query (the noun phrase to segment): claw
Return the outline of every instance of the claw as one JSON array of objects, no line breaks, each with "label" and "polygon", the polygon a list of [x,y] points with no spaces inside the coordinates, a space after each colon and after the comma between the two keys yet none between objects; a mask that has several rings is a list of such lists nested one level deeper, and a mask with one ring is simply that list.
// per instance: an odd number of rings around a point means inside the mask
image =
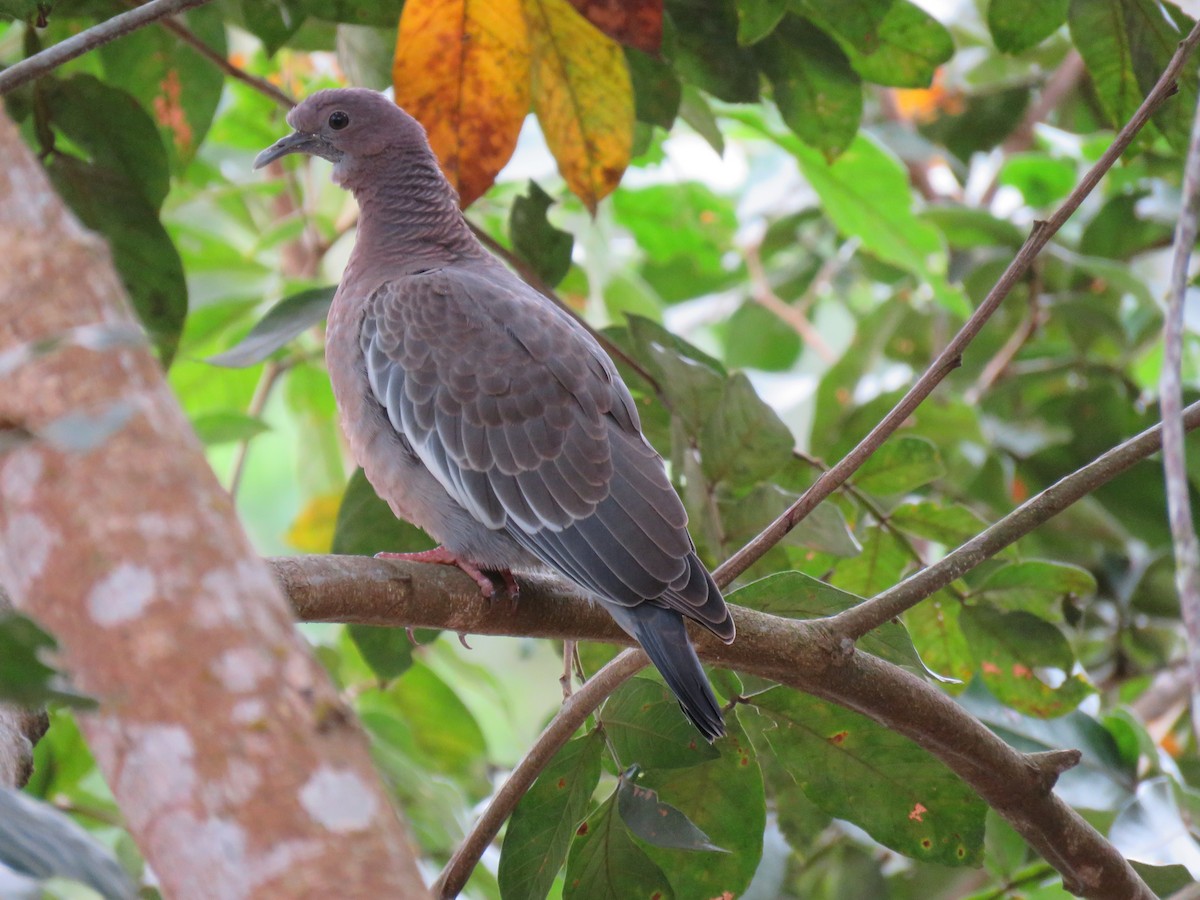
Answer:
[{"label": "claw", "polygon": [[471,650],[473,649],[467,642],[465,633],[461,632],[457,632],[457,636],[459,640],[461,645],[466,649]]},{"label": "claw", "polygon": [[[379,552],[374,557],[378,559],[396,559],[414,562],[455,566],[471,577],[479,587],[482,596],[489,600],[494,597],[495,587],[486,574],[474,564],[459,557],[444,547],[440,546],[426,551],[398,553],[392,552]],[[512,577],[510,572],[508,578]]]}]

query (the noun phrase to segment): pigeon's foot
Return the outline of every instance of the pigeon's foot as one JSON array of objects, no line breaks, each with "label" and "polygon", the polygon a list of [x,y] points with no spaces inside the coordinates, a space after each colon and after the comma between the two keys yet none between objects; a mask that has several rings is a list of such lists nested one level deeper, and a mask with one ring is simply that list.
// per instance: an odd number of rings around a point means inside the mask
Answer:
[{"label": "pigeon's foot", "polygon": [[[461,558],[444,547],[440,546],[429,550],[416,552],[381,552],[374,555],[378,559],[397,559],[421,563],[447,565],[457,567],[472,578],[479,587],[483,598],[491,600],[495,594],[495,587],[488,575],[474,564]],[[497,573],[501,578],[510,596],[515,599],[519,593],[519,588],[511,572],[506,569]]]}]

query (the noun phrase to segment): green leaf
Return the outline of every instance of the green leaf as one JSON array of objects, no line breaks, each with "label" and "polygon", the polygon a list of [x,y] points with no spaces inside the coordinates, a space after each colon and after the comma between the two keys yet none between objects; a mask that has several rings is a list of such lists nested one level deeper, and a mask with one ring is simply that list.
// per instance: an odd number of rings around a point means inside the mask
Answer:
[{"label": "green leaf", "polygon": [[1026,202],[1031,206],[1040,208],[1048,206],[1066,196],[1076,183],[1076,167],[1074,162],[1068,159],[1058,158],[1039,153],[1025,153],[1009,156],[997,177],[999,184],[1014,187],[1020,190]]},{"label": "green leaf", "polygon": [[601,717],[615,752],[622,765],[638,764],[645,769],[688,767],[716,758],[720,752],[702,739],[680,709],[678,703],[663,682],[640,675],[629,680],[610,697],[602,709]]},{"label": "green leaf", "polygon": [[900,87],[929,87],[938,67],[949,60],[955,50],[953,40],[948,30],[935,19],[907,0],[856,0],[846,3],[835,0],[802,0],[798,10],[809,17],[841,44],[854,68],[865,80],[884,85]]},{"label": "green leaf", "polygon": [[169,366],[174,357],[187,312],[187,285],[178,251],[160,222],[156,210],[143,199],[143,192],[122,173],[64,155],[56,155],[48,167],[50,177],[59,194],[85,226],[100,233],[108,242],[115,265],[140,320],[149,333],[165,366]]},{"label": "green leaf", "polygon": [[801,19],[790,17],[756,48],[756,57],[772,84],[774,99],[786,124],[807,144],[821,151],[827,159],[834,159],[847,148],[857,132],[862,113],[862,88],[860,80],[842,51],[824,32]]},{"label": "green leaf", "polygon": [[739,708],[726,716],[728,735],[714,745],[720,752],[719,758],[687,769],[647,770],[643,775],[640,786],[656,791],[660,799],[678,809],[717,846],[727,849],[727,853],[700,853],[649,846],[648,855],[668,873],[675,895],[681,898],[713,898],[725,896],[743,896],[757,868],[763,852],[763,837],[766,824],[765,792],[757,753],[741,725]]},{"label": "green leaf", "polygon": [[1163,222],[1144,219],[1138,215],[1138,205],[1149,195],[1145,190],[1129,194],[1122,194],[1109,198],[1100,210],[1087,224],[1080,238],[1079,251],[1086,256],[1128,260],[1139,253],[1161,246],[1170,241],[1172,233],[1171,227]]},{"label": "green leaf", "polygon": [[242,0],[239,4],[244,27],[261,41],[268,56],[274,55],[303,24],[305,16],[296,0],[274,0],[268,4],[258,0]]},{"label": "green leaf", "polygon": [[1024,234],[1008,220],[998,218],[987,210],[961,206],[939,205],[928,207],[920,213],[920,218],[937,226],[951,246],[957,249],[967,249],[983,247],[992,247],[998,244],[1017,249],[1024,241]]},{"label": "green leaf", "polygon": [[615,811],[615,792],[580,826],[569,853],[563,894],[564,900],[590,900],[603,897],[654,900],[671,900],[675,896],[665,874],[630,837]]},{"label": "green leaf", "polygon": [[327,314],[337,286],[331,286],[306,290],[289,296],[275,304],[238,344],[228,350],[209,358],[208,362],[218,366],[241,368],[259,363],[308,329],[323,321]]},{"label": "green leaf", "polygon": [[1081,764],[1061,774],[1054,790],[1069,805],[1081,809],[1117,811],[1130,799],[1136,780],[1136,768],[1122,758],[1120,751],[1110,732],[1094,719],[1083,712],[1075,711],[1054,719],[1035,718],[1022,715],[998,701],[977,678],[957,701],[1018,751],[1029,753],[1060,749],[1066,747],[1079,749],[1082,753]]},{"label": "green leaf", "polygon": [[759,398],[748,378],[742,372],[734,372],[725,383],[721,398],[702,429],[700,436],[701,468],[709,484],[725,483],[735,487],[751,485],[770,477],[790,460],[794,442],[791,432],[771,407]]},{"label": "green leaf", "polygon": [[831,583],[844,590],[862,597],[871,597],[898,582],[902,573],[912,562],[911,558],[893,535],[883,527],[873,526],[861,537],[862,551],[859,555],[839,562],[830,579]]},{"label": "green leaf", "polygon": [[[835,162],[828,164],[819,152],[789,135],[774,134],[772,138],[796,157],[805,178],[817,193],[823,209],[843,235],[858,237],[866,250],[883,260],[914,274],[931,287],[938,302],[951,311],[965,315],[968,311],[965,297],[947,282],[945,248],[939,230],[914,215],[907,174],[899,161],[868,136],[860,134]],[[739,112],[736,117],[750,119]]]},{"label": "green leaf", "polygon": [[572,235],[551,225],[547,218],[547,213],[553,202],[551,197],[534,181],[530,179],[527,194],[515,198],[512,206],[509,223],[509,232],[513,248],[518,255],[531,265],[541,279],[551,286],[557,285],[565,276],[570,267],[572,250],[574,240]]},{"label": "green leaf", "polygon": [[963,606],[962,602],[947,592],[941,591],[904,613],[904,621],[909,635],[924,664],[930,669],[960,684],[946,686],[951,693],[957,693],[973,677],[976,667],[975,656],[959,624],[959,619]]},{"label": "green leaf", "polygon": [[[174,172],[180,173],[195,155],[211,124],[224,86],[224,74],[205,57],[165,27],[141,28],[124,36],[121,41],[102,45],[97,52],[103,63],[107,81],[129,92],[155,117]],[[190,10],[180,18],[197,37],[219,56],[226,56],[225,28],[221,12],[216,6]]]},{"label": "green leaf", "polygon": [[[1083,675],[1073,674],[1075,658],[1068,642],[1059,629],[1035,615],[1025,612],[1003,612],[989,606],[968,606],[961,611],[960,625],[978,661],[983,681],[994,695],[1007,705],[1022,712],[1046,718],[1063,715],[1077,708],[1080,702],[1095,691]],[[1055,688],[1041,678],[1038,671],[1059,669],[1061,682]]]},{"label": "green leaf", "polygon": [[681,83],[668,63],[634,48],[625,46],[624,50],[634,91],[635,115],[638,122],[655,125],[670,130],[680,109],[682,91]]},{"label": "green leaf", "polygon": [[57,646],[55,640],[30,619],[20,614],[8,613],[0,615],[0,697],[9,702],[28,707],[39,707],[50,701],[61,702],[86,709],[95,705],[94,700],[72,689],[64,677],[42,662],[42,656],[53,651]]},{"label": "green leaf", "polygon": [[90,75],[78,74],[67,80],[48,79],[42,89],[53,123],[98,166],[119,173],[140,192],[143,199],[156,211],[160,208],[169,188],[170,172],[167,154],[154,122],[133,96],[126,92],[109,86]]},{"label": "green leaf", "polygon": [[[727,596],[729,602],[774,615],[795,619],[817,619],[835,615],[864,602],[860,596],[844,591],[795,570],[770,575],[739,588]],[[857,642],[857,646],[865,651],[898,664],[922,670],[924,667],[903,625],[893,620],[870,632]]]},{"label": "green leaf", "polygon": [[84,884],[108,900],[124,900],[138,895],[129,877],[107,847],[77,824],[65,813],[20,791],[0,786],[0,861],[7,869],[39,880],[66,879]]},{"label": "green leaf", "polygon": [[675,70],[683,80],[720,99],[733,103],[750,103],[758,100],[759,76],[752,54],[737,44],[737,14],[732,0],[666,0],[666,11],[675,28],[674,48],[663,47]]},{"label": "green leaf", "polygon": [[[1174,3],[1155,0],[1124,0],[1126,24],[1128,31],[1134,72],[1143,95],[1148,95],[1169,63],[1179,44],[1194,24],[1193,20]],[[1161,106],[1154,114],[1154,122],[1174,150],[1180,154],[1186,153],[1189,147],[1192,115],[1197,106],[1198,78],[1196,67],[1184,65],[1176,79],[1177,90],[1170,102]]]},{"label": "green leaf", "polygon": [[973,597],[982,598],[1004,609],[1026,611],[1046,619],[1061,620],[1062,613],[1060,602],[1063,598],[1086,597],[1095,593],[1097,586],[1094,576],[1086,570],[1070,564],[1038,560],[1011,563],[993,571],[971,592]]},{"label": "green leaf", "polygon": [[[728,541],[739,544],[747,542],[791,506],[798,496],[785,491],[774,483],[761,483],[744,496],[734,499],[722,496],[718,501],[719,515]],[[862,549],[850,530],[840,509],[833,503],[822,503],[792,529],[781,541],[781,545],[807,548],[840,557],[850,557],[859,554]]]},{"label": "green leaf", "polygon": [[790,369],[800,355],[803,343],[795,330],[754,300],[746,300],[726,322],[724,330],[724,362],[731,367],[783,372]]},{"label": "green leaf", "polygon": [[858,488],[869,493],[884,495],[906,493],[924,485],[944,475],[945,469],[936,447],[924,438],[901,436],[881,445],[863,465],[855,478],[855,483]]},{"label": "green leaf", "polygon": [[858,714],[781,686],[754,697],[754,705],[775,727],[764,723],[751,731],[756,747],[766,743],[813,803],[830,814],[856,823],[882,844],[915,859],[955,866],[978,865],[982,858],[986,804],[946,766],[906,738]]},{"label": "green leaf", "polygon": [[617,222],[632,233],[642,254],[646,257],[640,273],[667,303],[693,298],[697,293],[737,280],[736,273],[729,271],[723,261],[738,225],[733,202],[700,183],[688,181],[677,184],[661,184],[638,189],[624,189],[614,194],[612,204]]},{"label": "green leaf", "polygon": [[620,775],[617,792],[618,811],[622,820],[634,835],[644,841],[657,847],[682,850],[729,852],[717,846],[678,809],[659,800],[657,791],[637,785],[639,767],[635,765]]},{"label": "green leaf", "polygon": [[315,18],[351,24],[395,29],[398,24],[400,13],[403,7],[403,0],[371,0],[367,3],[362,0],[292,0],[302,11]]},{"label": "green leaf", "polygon": [[990,0],[987,13],[987,23],[997,49],[1010,54],[1019,54],[1035,46],[1060,28],[1066,21],[1070,0]]},{"label": "green leaf", "polygon": [[707,142],[720,157],[724,155],[724,138],[713,111],[702,93],[690,85],[685,84],[682,89],[679,113],[680,118]]},{"label": "green leaf", "polygon": [[942,144],[966,166],[975,153],[988,151],[999,145],[1012,134],[1022,120],[1030,101],[1030,89],[1022,84],[1015,87],[1000,87],[986,88],[968,95],[961,110],[948,111],[932,121],[919,126],[920,134],[936,144]]},{"label": "green leaf", "polygon": [[261,418],[231,411],[203,415],[193,420],[192,425],[197,435],[204,444],[211,446],[247,440],[270,429]]},{"label": "green leaf", "polygon": [[599,781],[601,758],[605,746],[603,732],[594,729],[590,734],[571,740],[557,753],[517,805],[508,824],[502,847],[498,873],[499,883],[505,900],[541,900],[546,897],[566,857],[571,841],[587,812],[591,797]]},{"label": "green leaf", "polygon": [[735,4],[738,18],[737,41],[740,46],[748,46],[759,42],[771,34],[788,10],[789,0],[736,0]]},{"label": "green leaf", "polygon": [[698,434],[724,393],[727,374],[719,362],[668,331],[661,325],[644,317],[629,315],[627,328],[637,350],[636,358],[649,368],[667,399],[673,415],[681,420],[689,434]]},{"label": "green leaf", "polygon": [[406,750],[431,770],[452,776],[482,793],[488,789],[486,766],[486,739],[474,716],[450,686],[421,661],[414,661],[410,667],[386,689],[364,692],[359,699],[363,709],[385,713],[401,720],[408,726],[411,743]]},{"label": "green leaf", "polygon": [[989,525],[970,508],[959,504],[944,506],[934,501],[923,501],[899,505],[889,513],[889,523],[895,528],[911,536],[938,543],[949,549],[956,548],[984,531]]},{"label": "green leaf", "polygon": [[[349,624],[346,628],[346,633],[376,677],[386,683],[408,671],[413,662],[413,642],[405,628]],[[438,632],[425,629],[414,631],[414,638],[424,643]]]},{"label": "green leaf", "polygon": [[398,552],[418,551],[432,548],[436,543],[417,527],[397,518],[386,502],[379,498],[360,467],[351,477],[339,508],[332,548],[334,554],[373,555],[381,551]]},{"label": "green leaf", "polygon": [[51,9],[50,3],[45,0],[0,0],[0,17],[19,21],[32,20],[44,15],[44,11]]}]

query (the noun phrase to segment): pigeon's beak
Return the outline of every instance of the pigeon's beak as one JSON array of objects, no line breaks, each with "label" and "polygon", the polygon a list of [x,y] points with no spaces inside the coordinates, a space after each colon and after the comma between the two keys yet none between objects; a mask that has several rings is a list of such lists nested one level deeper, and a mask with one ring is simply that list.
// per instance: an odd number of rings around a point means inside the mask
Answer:
[{"label": "pigeon's beak", "polygon": [[253,169],[259,169],[286,155],[294,153],[303,153],[319,156],[336,163],[343,154],[321,135],[298,131],[281,139],[258,155],[253,164]]}]

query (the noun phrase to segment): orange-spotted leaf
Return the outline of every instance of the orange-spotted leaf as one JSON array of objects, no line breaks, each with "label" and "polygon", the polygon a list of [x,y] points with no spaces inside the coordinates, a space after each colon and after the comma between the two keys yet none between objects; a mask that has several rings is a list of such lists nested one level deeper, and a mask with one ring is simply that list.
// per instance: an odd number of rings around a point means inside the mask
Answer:
[{"label": "orange-spotted leaf", "polygon": [[857,713],[787,688],[776,687],[751,698],[760,716],[739,706],[739,717],[760,756],[773,758],[772,764],[788,772],[813,804],[828,814],[853,822],[882,844],[915,859],[949,866],[978,865],[982,858],[986,804],[943,763],[905,737]]},{"label": "orange-spotted leaf", "polygon": [[466,207],[488,189],[513,152],[522,123],[529,108],[530,58],[526,22],[519,0],[407,0],[401,17],[393,70],[396,102],[423,124],[447,178],[459,192],[461,205]]},{"label": "orange-spotted leaf", "polygon": [[661,50],[663,6],[662,0],[570,0],[571,4],[586,18],[602,32],[620,43],[656,56]]},{"label": "orange-spotted leaf", "polygon": [[594,212],[597,202],[616,188],[631,157],[634,125],[634,99],[629,71],[621,47],[576,12],[567,0],[523,0],[533,52],[533,104],[549,147],[569,188]]}]

